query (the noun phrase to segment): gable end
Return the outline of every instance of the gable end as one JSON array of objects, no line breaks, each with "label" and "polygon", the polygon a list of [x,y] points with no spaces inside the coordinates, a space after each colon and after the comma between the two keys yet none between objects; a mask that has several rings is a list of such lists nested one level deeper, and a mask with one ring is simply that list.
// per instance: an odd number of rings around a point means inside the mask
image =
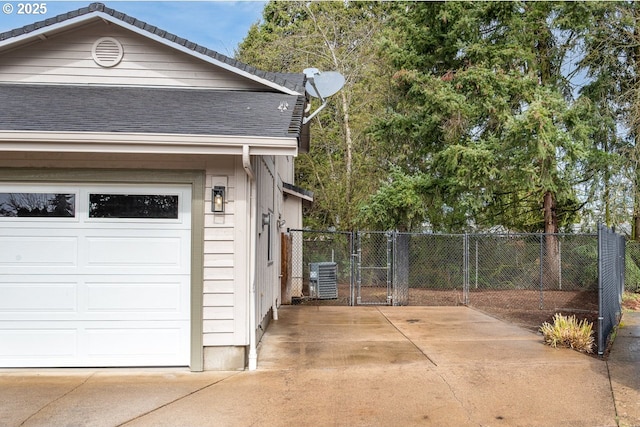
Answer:
[{"label": "gable end", "polygon": [[45,36],[49,32],[57,32],[73,26],[80,25],[95,18],[102,18],[167,45],[241,75],[291,95],[300,95],[305,93],[305,76],[301,73],[276,73],[262,71],[239,61],[158,28],[145,22],[108,7],[101,3],[93,3],[86,7],[82,8],[15,29],[0,33],[0,50],[15,43],[23,42],[39,36]]}]

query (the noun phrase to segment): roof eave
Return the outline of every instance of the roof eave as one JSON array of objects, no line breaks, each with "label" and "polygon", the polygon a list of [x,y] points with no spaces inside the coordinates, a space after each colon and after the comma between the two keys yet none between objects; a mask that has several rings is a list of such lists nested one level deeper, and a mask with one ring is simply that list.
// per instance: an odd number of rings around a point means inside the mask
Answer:
[{"label": "roof eave", "polygon": [[242,155],[243,145],[250,145],[251,155],[273,155],[298,156],[298,139],[293,137],[284,138],[248,136],[162,134],[132,133],[88,132],[0,131],[0,152],[48,152],[103,153],[155,154]]},{"label": "roof eave", "polygon": [[285,193],[306,201],[313,202],[314,200],[314,196],[313,192],[309,191],[295,185],[287,183],[283,183],[283,192]]}]

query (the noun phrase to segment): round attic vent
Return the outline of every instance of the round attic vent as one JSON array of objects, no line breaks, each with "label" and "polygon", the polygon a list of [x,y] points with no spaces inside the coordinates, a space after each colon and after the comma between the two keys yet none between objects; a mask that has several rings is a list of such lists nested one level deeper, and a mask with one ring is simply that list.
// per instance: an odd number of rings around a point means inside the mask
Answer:
[{"label": "round attic vent", "polygon": [[103,67],[113,67],[119,64],[123,57],[124,53],[122,44],[117,40],[111,37],[104,37],[97,40],[92,47],[92,57],[97,64]]}]

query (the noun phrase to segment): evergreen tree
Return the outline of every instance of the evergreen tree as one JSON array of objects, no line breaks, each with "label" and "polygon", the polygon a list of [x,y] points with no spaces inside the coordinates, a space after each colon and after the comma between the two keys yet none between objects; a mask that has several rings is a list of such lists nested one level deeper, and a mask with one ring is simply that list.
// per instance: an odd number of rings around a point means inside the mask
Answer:
[{"label": "evergreen tree", "polygon": [[[399,3],[369,2],[280,2],[272,1],[265,6],[262,22],[253,25],[236,53],[238,59],[262,69],[284,72],[299,72],[312,66],[322,71],[339,71],[347,79],[344,88],[330,99],[328,107],[311,121],[312,142],[310,153],[301,155],[296,160],[296,184],[315,192],[313,206],[305,214],[305,225],[315,228],[334,227],[345,230],[353,229],[359,203],[374,191],[385,171],[377,146],[373,144],[367,131],[372,118],[380,114],[387,102],[390,71],[388,62],[377,55],[377,41],[391,11],[404,7]],[[318,103],[314,100],[312,108],[317,108]]]},{"label": "evergreen tree", "polygon": [[567,6],[563,3],[531,2],[431,2],[411,4],[406,14],[398,17],[395,27],[400,30],[394,38],[390,37],[387,47],[396,67],[394,79],[399,98],[391,113],[377,125],[377,137],[397,153],[396,162],[412,174],[425,174],[429,179],[424,196],[432,205],[427,209],[425,219],[433,229],[447,231],[488,228],[498,225],[510,230],[555,232],[574,222],[579,205],[575,187],[584,163],[590,129],[588,103],[573,100],[568,80],[562,73],[562,66],[577,34],[559,20]]},{"label": "evergreen tree", "polygon": [[582,94],[592,100],[598,123],[593,138],[595,149],[592,172],[595,177],[589,191],[601,196],[593,198],[593,222],[598,220],[610,226],[628,222],[631,211],[633,239],[640,240],[640,170],[638,166],[640,155],[638,140],[640,133],[640,83],[638,70],[640,66],[640,6],[635,2],[620,2],[599,2],[589,3],[584,6],[589,12],[584,20],[585,29],[584,45],[585,55],[580,64],[588,82],[581,90]]}]

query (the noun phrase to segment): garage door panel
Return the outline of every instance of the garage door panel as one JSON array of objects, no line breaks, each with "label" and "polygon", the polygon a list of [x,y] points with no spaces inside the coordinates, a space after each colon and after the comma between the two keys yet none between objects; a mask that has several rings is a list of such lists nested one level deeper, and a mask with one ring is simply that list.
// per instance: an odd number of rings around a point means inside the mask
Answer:
[{"label": "garage door panel", "polygon": [[40,236],[36,237],[20,235],[14,236],[6,236],[0,237],[0,268],[32,267],[48,267],[52,266],[73,267],[77,267],[78,251],[78,237],[58,237]]},{"label": "garage door panel", "polygon": [[189,302],[184,300],[189,296],[184,294],[185,284],[181,281],[158,283],[133,283],[125,281],[115,283],[87,283],[87,309],[88,315],[98,312],[102,315],[111,312],[120,318],[122,313],[162,313],[163,319],[168,315],[180,315],[185,316],[185,306]]},{"label": "garage door panel", "polygon": [[[191,227],[191,188],[187,185],[130,184],[126,185],[70,184],[63,185],[42,183],[25,186],[18,184],[0,184],[0,201],[9,194],[37,194],[58,200],[61,193],[75,195],[68,199],[73,217],[54,217],[45,212],[39,217],[20,217],[17,209],[11,217],[0,217],[0,367],[52,367],[188,365],[190,357]],[[141,203],[167,201],[172,202],[171,215],[161,218],[165,211],[151,208],[155,215],[138,214],[122,204],[122,215],[117,205],[109,204],[114,200]],[[101,195],[91,206],[95,215],[90,217],[90,194]]]},{"label": "garage door panel", "polygon": [[43,328],[36,324],[14,323],[3,324],[0,330],[0,340],[3,344],[0,348],[0,363],[4,366],[10,367],[19,366],[25,362],[40,360],[45,356],[50,359],[74,358],[77,354],[77,341],[78,331],[72,327],[55,327]]},{"label": "garage door panel", "polygon": [[75,313],[77,309],[77,283],[54,283],[14,282],[10,281],[7,283],[0,283],[0,313],[5,314],[11,314],[23,312],[31,313],[46,312],[52,312]]},{"label": "garage door panel", "polygon": [[103,358],[108,356],[111,360],[115,355],[119,358],[141,358],[148,359],[153,357],[164,358],[170,356],[187,357],[182,361],[188,364],[188,354],[179,350],[189,347],[184,345],[185,328],[188,328],[188,323],[184,325],[163,322],[168,324],[163,326],[147,323],[148,327],[142,324],[132,324],[128,327],[106,325],[99,327],[89,327],[85,330],[88,351],[87,358]]},{"label": "garage door panel", "polygon": [[85,327],[78,329],[67,322],[51,322],[48,328],[39,327],[35,322],[7,323],[0,330],[0,364],[4,367],[36,367],[133,366],[189,365],[188,338],[189,322],[146,322],[88,322]]},{"label": "garage door panel", "polygon": [[181,320],[189,318],[190,295],[189,290],[190,283],[189,278],[182,275],[164,275],[124,276],[114,275],[110,276],[98,275],[93,276],[63,275],[54,276],[46,275],[11,275],[2,277],[0,284],[0,320],[69,320],[73,321],[98,320]]},{"label": "garage door panel", "polygon": [[171,267],[179,267],[183,264],[182,259],[182,239],[167,237],[150,237],[146,236],[134,237],[93,237],[87,237],[87,267],[108,265],[112,266],[159,266],[164,268]]}]

